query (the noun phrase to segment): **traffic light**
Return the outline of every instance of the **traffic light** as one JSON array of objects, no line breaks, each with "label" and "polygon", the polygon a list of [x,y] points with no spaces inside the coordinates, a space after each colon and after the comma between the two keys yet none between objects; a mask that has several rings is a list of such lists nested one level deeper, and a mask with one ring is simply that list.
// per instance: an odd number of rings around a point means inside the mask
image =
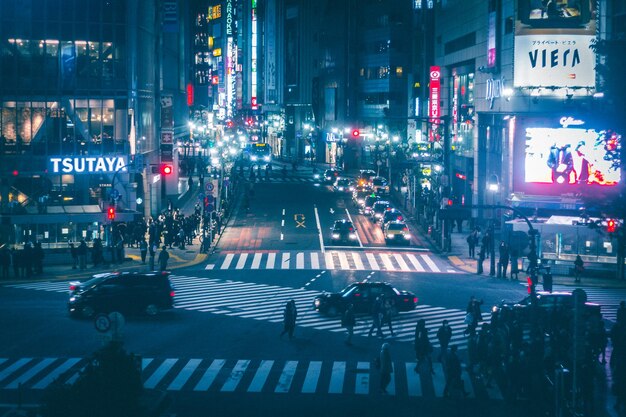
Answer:
[{"label": "traffic light", "polygon": [[162,164],[160,170],[162,175],[166,176],[172,174],[173,172],[173,166],[169,164]]},{"label": "traffic light", "polygon": [[107,212],[107,218],[110,220],[115,220],[115,213],[116,215],[115,207],[113,206],[109,206]]},{"label": "traffic light", "polygon": [[358,138],[360,135],[360,131],[357,129],[353,129],[352,132],[352,137],[354,138]]},{"label": "traffic light", "polygon": [[610,233],[614,233],[616,230],[616,221],[613,219],[608,219],[607,222],[607,232]]}]

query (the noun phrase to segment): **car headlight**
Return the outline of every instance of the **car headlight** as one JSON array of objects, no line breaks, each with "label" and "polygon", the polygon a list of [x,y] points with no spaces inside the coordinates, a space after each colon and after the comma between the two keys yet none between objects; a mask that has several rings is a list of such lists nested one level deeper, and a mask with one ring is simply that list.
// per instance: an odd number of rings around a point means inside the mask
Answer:
[{"label": "car headlight", "polygon": [[411,236],[409,233],[405,233],[407,234],[404,234],[404,238],[408,240],[409,238],[410,240]]},{"label": "car headlight", "polygon": [[319,179],[320,177],[320,175],[318,174],[314,174],[313,178],[315,179]]},{"label": "car headlight", "polygon": [[358,204],[363,204],[364,203],[364,199],[357,199]]},{"label": "car headlight", "polygon": [[382,214],[380,213],[375,213],[375,218],[381,218],[382,216]]},{"label": "car headlight", "polygon": [[251,156],[250,159],[252,161],[257,161],[258,158],[255,156]]},{"label": "car headlight", "polygon": [[388,234],[385,236],[389,239],[391,239],[395,236],[392,234]]},{"label": "car headlight", "polygon": [[349,238],[354,240],[354,239],[358,238],[357,237],[355,233],[350,233],[349,236]]},{"label": "car headlight", "polygon": [[75,296],[73,296],[69,298],[69,301],[72,302],[76,301],[77,297]]},{"label": "car headlight", "polygon": [[263,159],[265,160],[263,161],[269,162],[270,161],[270,157],[269,156],[265,156]]},{"label": "car headlight", "polygon": [[354,187],[352,186],[350,186],[349,189],[349,191],[354,191]]},{"label": "car headlight", "polygon": [[321,303],[320,299],[315,299],[314,302],[314,306],[317,308],[319,308],[321,304]]},{"label": "car headlight", "polygon": [[341,236],[337,233],[333,233],[332,236],[333,239],[337,239]]}]

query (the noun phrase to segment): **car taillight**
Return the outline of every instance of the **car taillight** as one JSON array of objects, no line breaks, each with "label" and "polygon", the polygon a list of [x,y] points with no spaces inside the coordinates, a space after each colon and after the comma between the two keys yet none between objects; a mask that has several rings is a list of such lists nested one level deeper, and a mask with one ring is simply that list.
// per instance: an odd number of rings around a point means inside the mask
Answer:
[{"label": "car taillight", "polygon": [[70,291],[75,291],[77,288],[77,286],[75,285],[70,285],[69,287]]},{"label": "car taillight", "polygon": [[415,296],[413,299],[414,304],[417,304],[418,300],[417,296],[416,298]]},{"label": "car taillight", "polygon": [[175,297],[175,291],[171,290],[173,291],[170,291],[170,297],[173,298]]},{"label": "car taillight", "polygon": [[355,295],[355,297],[359,297],[362,295],[359,293],[355,293],[354,297]]}]

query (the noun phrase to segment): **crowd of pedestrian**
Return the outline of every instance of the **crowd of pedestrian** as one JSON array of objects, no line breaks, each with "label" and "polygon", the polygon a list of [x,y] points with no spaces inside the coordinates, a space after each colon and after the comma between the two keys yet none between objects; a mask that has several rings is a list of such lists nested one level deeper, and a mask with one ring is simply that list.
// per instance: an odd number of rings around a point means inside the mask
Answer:
[{"label": "crowd of pedestrian", "polygon": [[2,279],[10,279],[12,269],[14,278],[29,278],[35,276],[39,276],[43,274],[43,262],[45,255],[42,246],[40,242],[27,242],[20,248],[16,245],[10,248],[6,244],[0,248],[0,268]]}]

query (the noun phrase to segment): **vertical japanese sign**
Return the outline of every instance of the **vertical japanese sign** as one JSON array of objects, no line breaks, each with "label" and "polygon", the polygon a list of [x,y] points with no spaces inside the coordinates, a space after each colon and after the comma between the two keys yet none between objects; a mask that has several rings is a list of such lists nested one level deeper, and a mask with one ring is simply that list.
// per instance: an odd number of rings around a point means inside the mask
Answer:
[{"label": "vertical japanese sign", "polygon": [[439,66],[431,66],[430,69],[429,98],[429,115],[432,125],[429,136],[429,139],[432,143],[436,138],[435,131],[439,122],[440,114],[440,87],[441,71]]}]

